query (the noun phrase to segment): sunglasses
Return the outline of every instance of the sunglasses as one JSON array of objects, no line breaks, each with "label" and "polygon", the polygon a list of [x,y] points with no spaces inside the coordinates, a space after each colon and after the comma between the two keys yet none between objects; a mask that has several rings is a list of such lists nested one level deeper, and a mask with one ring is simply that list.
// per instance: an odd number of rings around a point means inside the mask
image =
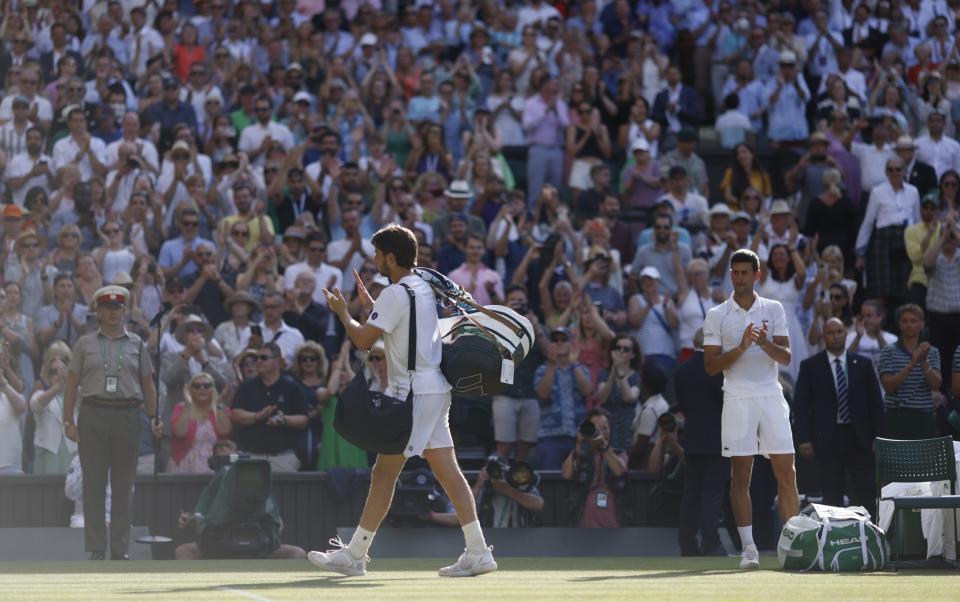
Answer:
[{"label": "sunglasses", "polygon": [[264,361],[264,362],[273,360],[275,357],[271,355],[265,354],[259,354],[256,358],[260,361]]},{"label": "sunglasses", "polygon": [[39,248],[39,244],[37,243],[26,243],[22,244],[23,249],[24,248],[29,249]]},{"label": "sunglasses", "polygon": [[894,173],[898,173],[903,171],[903,169],[899,167],[896,167],[892,168],[887,168],[886,172]]},{"label": "sunglasses", "polygon": [[190,334],[203,334],[205,330],[201,327],[191,327],[186,330]]},{"label": "sunglasses", "polygon": [[313,252],[319,253],[324,252],[326,251],[326,247],[317,247],[313,246],[315,247],[308,247],[308,251]]},{"label": "sunglasses", "polygon": [[318,356],[310,355],[305,355],[298,358],[302,362],[317,362],[319,358]]},{"label": "sunglasses", "polygon": [[655,226],[654,229],[658,231],[668,231],[672,229],[672,227],[670,226]]},{"label": "sunglasses", "polygon": [[191,389],[196,390],[209,390],[213,388],[213,383],[209,382],[195,382],[191,384]]},{"label": "sunglasses", "polygon": [[238,161],[227,161],[222,164],[224,168],[236,169],[240,166]]},{"label": "sunglasses", "polygon": [[61,237],[68,238],[79,238],[79,234],[74,232],[66,232],[61,234]]},{"label": "sunglasses", "polygon": [[633,351],[633,347],[631,346],[625,346],[619,345],[614,347],[614,350],[626,353],[632,353]]},{"label": "sunglasses", "polygon": [[551,342],[556,342],[554,343],[563,342],[569,342],[569,338],[565,336],[555,336],[550,338]]},{"label": "sunglasses", "polygon": [[831,300],[845,300],[845,297],[842,295],[837,294],[833,294],[830,296]]},{"label": "sunglasses", "polygon": [[235,236],[240,237],[249,237],[250,233],[249,231],[234,231],[231,233]]},{"label": "sunglasses", "polygon": [[116,228],[112,228],[108,229],[104,229],[103,232],[106,235],[111,236],[118,233],[120,229]]}]

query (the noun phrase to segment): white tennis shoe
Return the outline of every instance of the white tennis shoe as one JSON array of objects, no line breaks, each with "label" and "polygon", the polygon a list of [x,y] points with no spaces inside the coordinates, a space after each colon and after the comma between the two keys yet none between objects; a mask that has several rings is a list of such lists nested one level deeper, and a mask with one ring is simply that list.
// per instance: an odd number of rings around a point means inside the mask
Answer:
[{"label": "white tennis shoe", "polygon": [[754,545],[747,545],[743,549],[739,566],[740,569],[759,569],[759,553],[757,547]]},{"label": "white tennis shoe", "polygon": [[320,568],[347,576],[364,576],[366,572],[366,564],[370,560],[368,555],[358,559],[353,556],[339,537],[335,537],[328,541],[335,548],[326,552],[312,551],[307,554],[308,560],[314,565]]},{"label": "white tennis shoe", "polygon": [[483,552],[478,554],[466,549],[455,564],[439,569],[438,574],[442,577],[465,577],[474,576],[496,571],[498,566],[492,555],[493,546],[488,546]]}]

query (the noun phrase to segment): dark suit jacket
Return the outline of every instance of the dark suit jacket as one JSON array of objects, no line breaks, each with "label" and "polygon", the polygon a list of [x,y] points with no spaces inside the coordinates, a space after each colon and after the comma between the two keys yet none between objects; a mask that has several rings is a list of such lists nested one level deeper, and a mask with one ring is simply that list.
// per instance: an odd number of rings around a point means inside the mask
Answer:
[{"label": "dark suit jacket", "polygon": [[[39,63],[43,73],[44,81],[49,82],[56,78],[57,72],[57,66],[54,62],[54,50],[40,54]],[[65,54],[71,56],[76,60],[78,68],[82,74],[84,62],[79,52],[67,50]]]},{"label": "dark suit jacket", "polygon": [[721,454],[721,417],[723,402],[723,373],[711,376],[705,372],[703,351],[697,351],[693,357],[678,367],[673,376],[673,387],[678,408],[685,414],[685,424],[682,436],[682,445],[686,454]]},{"label": "dark suit jacket", "polygon": [[918,189],[921,200],[932,190],[938,187],[939,184],[936,173],[934,168],[928,164],[915,160],[913,166],[906,180]]},{"label": "dark suit jacket", "polygon": [[[700,117],[700,100],[696,91],[691,87],[681,84],[677,116],[683,128],[689,128],[696,129],[699,125]],[[657,94],[652,111],[652,119],[659,122],[665,134],[668,128],[667,113],[667,107],[669,103],[669,90],[665,89]]]},{"label": "dark suit jacket", "polygon": [[[827,442],[837,427],[837,397],[833,370],[826,351],[822,351],[801,362],[794,397],[794,406],[797,440],[801,443],[811,442],[816,446]],[[871,451],[874,439],[880,431],[883,409],[880,385],[871,360],[865,356],[848,352],[846,356],[849,406],[852,421],[860,446]]]}]

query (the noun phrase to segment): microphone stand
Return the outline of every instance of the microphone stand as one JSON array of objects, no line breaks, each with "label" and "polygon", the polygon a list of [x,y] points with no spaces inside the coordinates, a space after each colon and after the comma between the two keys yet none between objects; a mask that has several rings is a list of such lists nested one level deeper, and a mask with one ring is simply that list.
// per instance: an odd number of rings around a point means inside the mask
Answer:
[{"label": "microphone stand", "polygon": [[[160,400],[159,396],[160,386],[160,375],[162,363],[162,358],[160,345],[162,334],[161,329],[163,318],[172,308],[168,303],[164,303],[161,309],[151,321],[150,326],[156,326],[157,342],[157,364],[154,375],[156,395],[157,395],[154,412],[149,422],[151,427],[158,422]],[[160,447],[159,438],[153,437],[151,432],[151,437],[153,442],[154,456],[153,478],[152,482],[153,494],[153,525],[151,532],[156,529],[159,522],[159,497],[158,474],[158,464]],[[173,542],[170,537],[154,534],[150,534],[136,538],[137,543],[154,545]]]}]

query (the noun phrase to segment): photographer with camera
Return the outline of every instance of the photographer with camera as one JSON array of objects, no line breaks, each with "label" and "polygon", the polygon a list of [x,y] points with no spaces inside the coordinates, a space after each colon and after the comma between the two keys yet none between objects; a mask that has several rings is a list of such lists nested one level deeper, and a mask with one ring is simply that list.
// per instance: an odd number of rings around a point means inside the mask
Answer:
[{"label": "photographer with camera", "polygon": [[578,499],[572,499],[574,524],[582,528],[619,528],[625,524],[622,514],[624,509],[619,496],[626,490],[627,476],[627,456],[623,451],[612,448],[609,444],[610,430],[609,415],[601,408],[594,408],[588,412],[576,435],[576,445],[563,463],[561,473],[564,479],[577,481],[581,485]]},{"label": "photographer with camera", "polygon": [[[299,547],[279,543],[284,526],[276,500],[270,493],[270,470],[264,463],[238,454],[236,445],[231,440],[221,440],[213,446],[213,454],[208,460],[209,467],[216,473],[213,479],[202,491],[192,513],[181,511],[178,521],[179,529],[195,529],[198,541],[179,545],[175,551],[176,560],[192,560],[206,558],[239,558],[248,557],[282,559],[305,558],[305,551]],[[248,471],[243,477],[239,476],[240,471]]]},{"label": "photographer with camera", "polygon": [[511,463],[494,455],[481,470],[473,487],[473,491],[478,509],[478,516],[482,526],[500,528],[533,526],[536,514],[543,511],[544,501],[538,489],[539,477],[525,460],[515,460]]}]

